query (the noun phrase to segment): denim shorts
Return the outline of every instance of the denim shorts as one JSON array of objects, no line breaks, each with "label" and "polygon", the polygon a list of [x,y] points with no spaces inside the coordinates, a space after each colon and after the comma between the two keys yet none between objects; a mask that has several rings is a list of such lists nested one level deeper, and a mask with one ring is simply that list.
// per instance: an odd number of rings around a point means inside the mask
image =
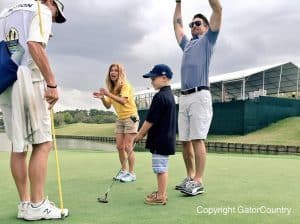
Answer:
[{"label": "denim shorts", "polygon": [[153,172],[157,174],[164,173],[166,173],[168,170],[168,166],[169,156],[157,154],[152,154],[152,164]]}]

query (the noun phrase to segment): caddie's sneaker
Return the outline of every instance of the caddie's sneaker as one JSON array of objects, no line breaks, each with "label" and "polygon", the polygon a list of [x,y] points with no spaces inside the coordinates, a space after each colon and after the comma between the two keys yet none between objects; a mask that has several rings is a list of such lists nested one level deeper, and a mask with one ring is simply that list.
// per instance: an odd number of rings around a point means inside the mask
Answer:
[{"label": "caddie's sneaker", "polygon": [[32,221],[36,220],[49,219],[60,219],[68,216],[69,212],[68,209],[64,209],[62,210],[56,207],[54,203],[49,201],[48,199],[44,199],[46,200],[38,207],[33,207],[32,204],[29,205],[27,210],[24,215],[24,220]]},{"label": "caddie's sneaker", "polygon": [[123,182],[132,182],[136,180],[136,175],[129,172],[127,174],[122,177],[121,177],[120,181]]},{"label": "caddie's sneaker", "polygon": [[191,181],[187,183],[184,189],[181,190],[181,192],[189,195],[193,196],[204,193],[204,188],[202,184],[203,183],[200,183],[195,181]]},{"label": "caddie's sneaker", "polygon": [[160,197],[159,199],[157,193],[156,195],[152,195],[152,197],[148,197],[148,196],[144,199],[144,203],[150,205],[166,205],[167,203],[166,195],[165,197]]},{"label": "caddie's sneaker", "polygon": [[187,183],[193,180],[191,177],[186,177],[181,183],[175,186],[175,190],[183,190],[185,187]]},{"label": "caddie's sneaker", "polygon": [[18,205],[18,209],[17,218],[19,219],[23,219],[28,207],[30,203],[28,202],[20,202]]},{"label": "caddie's sneaker", "polygon": [[118,176],[113,177],[114,180],[119,180],[129,172],[121,170],[117,175]]}]

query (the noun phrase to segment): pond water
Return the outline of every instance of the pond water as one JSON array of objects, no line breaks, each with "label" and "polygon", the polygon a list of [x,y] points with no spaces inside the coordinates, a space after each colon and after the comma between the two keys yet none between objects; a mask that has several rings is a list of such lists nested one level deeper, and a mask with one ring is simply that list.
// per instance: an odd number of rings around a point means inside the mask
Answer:
[{"label": "pond water", "polygon": [[[85,140],[73,139],[57,139],[57,145],[58,149],[68,150],[72,149],[89,150],[111,151],[116,151],[116,148],[114,144],[110,144],[99,142]],[[10,151],[11,149],[11,144],[5,133],[0,133],[0,151]]]}]

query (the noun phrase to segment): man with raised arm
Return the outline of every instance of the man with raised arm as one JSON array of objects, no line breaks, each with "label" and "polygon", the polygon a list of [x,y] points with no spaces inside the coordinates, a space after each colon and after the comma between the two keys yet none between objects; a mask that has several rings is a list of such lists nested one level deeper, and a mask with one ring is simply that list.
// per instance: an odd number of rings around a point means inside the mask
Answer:
[{"label": "man with raised arm", "polygon": [[181,11],[181,0],[176,0],[176,6],[173,20],[175,35],[178,43],[183,52],[181,67],[181,96],[179,100],[179,116],[178,120],[179,138],[183,145],[183,157],[186,168],[187,176],[180,184],[176,185],[175,189],[179,190],[183,193],[194,196],[204,192],[203,180],[206,158],[206,149],[204,141],[206,139],[210,126],[212,118],[212,102],[209,85],[209,68],[214,47],[220,30],[222,17],[222,7],[219,0],[208,0],[213,12],[209,21],[205,16],[199,13],[194,16],[189,26],[191,30],[192,37],[190,41],[184,33]]}]

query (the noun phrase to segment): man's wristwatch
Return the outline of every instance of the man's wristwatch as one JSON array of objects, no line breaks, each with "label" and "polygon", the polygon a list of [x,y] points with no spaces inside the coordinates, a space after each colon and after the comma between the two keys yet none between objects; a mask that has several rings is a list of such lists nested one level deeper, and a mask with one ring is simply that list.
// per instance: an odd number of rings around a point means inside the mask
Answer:
[{"label": "man's wristwatch", "polygon": [[181,3],[181,0],[176,0],[176,3]]}]

